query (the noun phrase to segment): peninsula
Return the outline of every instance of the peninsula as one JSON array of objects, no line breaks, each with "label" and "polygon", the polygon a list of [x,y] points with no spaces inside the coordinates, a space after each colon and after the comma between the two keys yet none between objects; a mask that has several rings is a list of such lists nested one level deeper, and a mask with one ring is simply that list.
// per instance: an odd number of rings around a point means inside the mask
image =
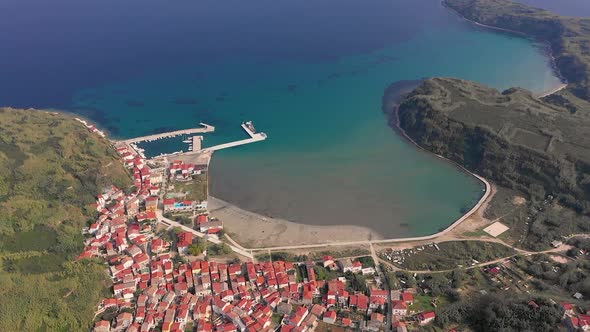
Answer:
[{"label": "peninsula", "polygon": [[[390,112],[390,121],[399,125],[410,138],[423,148],[452,160],[472,171],[527,198],[530,211],[521,211],[527,216],[507,218],[515,239],[520,238],[521,245],[538,249],[565,235],[589,230],[587,214],[590,210],[590,188],[587,181],[590,165],[589,117],[587,112],[590,108],[587,81],[589,58],[582,48],[590,39],[586,27],[590,24],[590,20],[563,17],[541,10],[502,0],[487,1],[475,0],[446,0],[444,4],[469,20],[509,31],[527,34],[550,44],[557,68],[569,82],[566,88],[541,98],[535,97],[531,92],[518,88],[509,89],[503,92],[475,83],[458,79],[436,78],[425,81],[400,102],[396,112]],[[550,208],[539,208],[544,203],[554,201]]]}]

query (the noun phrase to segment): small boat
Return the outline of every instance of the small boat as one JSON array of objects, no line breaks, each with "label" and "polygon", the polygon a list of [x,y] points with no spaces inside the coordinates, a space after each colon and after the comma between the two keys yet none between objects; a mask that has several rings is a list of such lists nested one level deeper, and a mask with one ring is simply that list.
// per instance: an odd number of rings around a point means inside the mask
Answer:
[{"label": "small boat", "polygon": [[182,141],[184,143],[190,143],[193,141],[191,139],[187,139]]},{"label": "small boat", "polygon": [[256,131],[255,127],[253,125],[252,121],[248,121],[244,123],[247,128],[253,133],[257,132]]}]

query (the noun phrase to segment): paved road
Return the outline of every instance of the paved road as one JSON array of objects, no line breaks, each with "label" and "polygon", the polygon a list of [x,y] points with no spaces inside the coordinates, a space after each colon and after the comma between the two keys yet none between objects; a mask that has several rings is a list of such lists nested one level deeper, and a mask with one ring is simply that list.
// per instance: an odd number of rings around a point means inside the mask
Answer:
[{"label": "paved road", "polygon": [[[156,213],[158,222],[162,222],[166,224],[170,225],[174,227],[179,227],[185,231],[190,232],[197,236],[201,238],[205,238],[209,241],[215,244],[219,244],[223,242],[215,235],[210,235],[199,232],[189,227],[170,219],[163,216],[162,212],[159,209]],[[242,248],[238,248],[237,246],[230,244],[229,247],[236,253],[249,258],[250,258],[252,261],[253,257],[252,253],[246,251]]]},{"label": "paved road", "polygon": [[372,244],[369,242],[370,249],[373,260],[375,264],[375,268],[378,275],[383,284],[384,288],[387,292],[387,301],[386,306],[387,310],[386,317],[386,327],[387,331],[390,331],[392,326],[392,305],[390,289],[385,275],[382,270],[380,265],[380,261]]}]

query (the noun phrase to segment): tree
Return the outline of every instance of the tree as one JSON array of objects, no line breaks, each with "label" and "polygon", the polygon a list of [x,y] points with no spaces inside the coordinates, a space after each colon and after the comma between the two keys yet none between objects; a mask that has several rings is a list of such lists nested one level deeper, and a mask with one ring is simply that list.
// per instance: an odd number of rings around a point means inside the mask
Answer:
[{"label": "tree", "polygon": [[204,252],[207,248],[207,240],[206,240],[202,238],[198,238],[194,239],[192,244],[187,249],[190,254],[194,256],[197,256]]},{"label": "tree", "polygon": [[463,271],[459,269],[457,269],[452,272],[452,287],[456,289],[461,287],[463,282],[464,275]]},{"label": "tree", "polygon": [[197,244],[191,244],[188,248],[187,250],[189,254],[193,256],[197,256],[203,253],[204,249],[203,247]]},{"label": "tree", "polygon": [[218,244],[214,244],[208,247],[208,255],[214,256],[231,254],[232,250],[226,243],[222,243]]}]

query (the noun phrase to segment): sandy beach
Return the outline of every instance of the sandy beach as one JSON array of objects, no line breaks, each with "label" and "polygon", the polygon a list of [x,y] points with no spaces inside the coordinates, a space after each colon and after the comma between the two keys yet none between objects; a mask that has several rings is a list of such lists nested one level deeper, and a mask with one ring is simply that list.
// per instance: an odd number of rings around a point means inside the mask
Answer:
[{"label": "sandy beach", "polygon": [[332,226],[319,226],[296,223],[282,219],[266,217],[243,209],[217,198],[209,196],[208,201],[208,206],[211,215],[222,220],[231,238],[246,248],[267,247],[310,244],[318,244],[338,242],[372,240],[382,239],[382,237],[368,228],[350,225]]}]

